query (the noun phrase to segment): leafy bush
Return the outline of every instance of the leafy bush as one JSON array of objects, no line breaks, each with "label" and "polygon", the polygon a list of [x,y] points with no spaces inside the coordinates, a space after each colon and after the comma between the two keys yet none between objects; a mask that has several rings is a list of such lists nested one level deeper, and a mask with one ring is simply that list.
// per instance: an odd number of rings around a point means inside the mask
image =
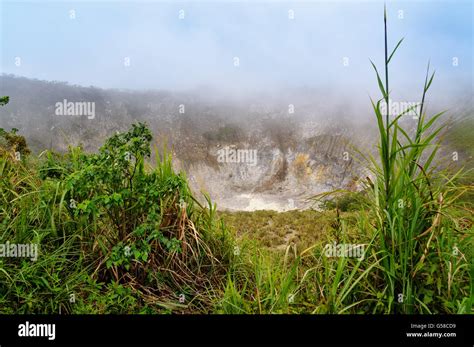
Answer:
[{"label": "leafy bush", "polygon": [[[12,153],[18,161],[23,156],[30,154],[30,151],[25,140],[24,136],[17,135],[18,129],[14,128],[9,132],[6,131],[2,128],[0,128],[0,151]],[[20,154],[20,156],[17,155]]]},{"label": "leafy bush", "polygon": [[[38,160],[38,171],[33,164],[28,166],[4,156],[0,162],[2,195],[1,224],[0,234],[4,240],[16,239],[25,242],[39,242],[44,253],[41,259],[51,264],[64,259],[68,266],[58,266],[65,272],[59,274],[72,281],[70,288],[75,287],[83,274],[89,273],[91,280],[107,284],[112,283],[132,289],[150,298],[154,297],[176,303],[181,295],[195,299],[193,305],[205,310],[213,299],[209,294],[222,285],[230,257],[232,240],[215,218],[215,207],[209,202],[208,209],[199,204],[190,193],[185,175],[174,173],[169,155],[164,151],[161,158],[157,157],[156,167],[151,167],[145,160],[150,157],[152,135],[146,124],[133,124],[129,132],[117,134],[108,139],[96,154],[86,154],[78,147],[71,147],[66,155],[44,152]],[[14,259],[7,259],[0,277],[5,275],[8,283],[18,283],[19,278],[12,275],[18,272],[24,279],[38,275],[39,266],[23,267]],[[0,284],[0,298],[19,295]],[[35,311],[51,312],[38,301],[34,302]],[[60,300],[50,305],[55,309],[61,305]],[[61,308],[66,311],[74,310],[70,304]],[[68,300],[64,290],[59,290],[63,299]],[[35,283],[44,283],[31,280],[25,289]],[[137,306],[146,304],[138,301]],[[30,288],[33,292],[42,290]],[[123,307],[128,313],[130,308]]]}]

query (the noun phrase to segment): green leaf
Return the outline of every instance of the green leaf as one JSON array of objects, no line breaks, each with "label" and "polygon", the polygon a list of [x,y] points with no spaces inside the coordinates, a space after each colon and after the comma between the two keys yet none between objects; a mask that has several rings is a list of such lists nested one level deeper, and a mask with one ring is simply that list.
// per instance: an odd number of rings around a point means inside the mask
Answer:
[{"label": "green leaf", "polygon": [[[384,87],[380,77],[377,69],[374,63],[370,60],[371,63],[376,73],[379,88],[381,91],[384,99],[385,98],[387,97],[387,94]],[[388,104],[387,107],[388,109]]]},{"label": "green leaf", "polygon": [[399,41],[393,50],[389,57],[387,61],[387,65],[389,63],[392,57],[404,39],[404,38],[400,39]]},{"label": "green leaf", "polygon": [[4,106],[4,105],[8,104],[9,100],[9,96],[4,96],[0,97],[0,106]]}]

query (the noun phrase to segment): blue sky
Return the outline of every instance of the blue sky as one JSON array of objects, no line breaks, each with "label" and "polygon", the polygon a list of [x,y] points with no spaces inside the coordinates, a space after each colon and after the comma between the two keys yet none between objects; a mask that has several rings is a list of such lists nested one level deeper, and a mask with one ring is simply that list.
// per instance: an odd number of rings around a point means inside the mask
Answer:
[{"label": "blue sky", "polygon": [[[64,81],[74,84],[112,88],[181,90],[207,86],[223,90],[265,90],[304,87],[319,87],[357,89],[365,92],[374,90],[374,77],[369,58],[381,67],[383,59],[383,1],[303,1],[295,2],[267,1],[176,1],[17,1],[1,0],[0,72],[40,79]],[[428,59],[437,71],[438,92],[464,90],[466,85],[472,90],[473,68],[473,6],[471,1],[388,1],[389,39],[392,46],[402,37],[406,37],[391,66],[393,85],[403,92],[419,91],[425,72]],[[21,66],[15,66],[15,57],[21,57]],[[239,58],[240,66],[234,67],[234,56]],[[76,19],[70,19],[70,10],[75,10]],[[130,57],[130,66],[123,65],[126,57]],[[179,10],[184,10],[185,18],[179,19]],[[294,19],[289,19],[289,10],[294,10]],[[345,56],[349,59],[347,67],[343,65]],[[458,60],[458,66],[452,66],[455,56]]]}]

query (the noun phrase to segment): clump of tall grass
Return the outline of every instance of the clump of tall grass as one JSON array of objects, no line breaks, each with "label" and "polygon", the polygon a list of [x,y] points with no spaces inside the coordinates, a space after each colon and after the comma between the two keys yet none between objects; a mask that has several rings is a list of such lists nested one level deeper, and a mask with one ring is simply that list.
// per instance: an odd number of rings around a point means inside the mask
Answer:
[{"label": "clump of tall grass", "polygon": [[[320,254],[318,247],[314,247],[311,262],[314,264],[305,277],[316,279],[322,302],[315,307],[315,312],[432,313],[444,312],[455,313],[471,312],[473,305],[472,268],[472,250],[474,243],[472,229],[472,210],[459,199],[470,188],[458,183],[462,173],[443,169],[434,164],[440,147],[440,137],[444,125],[437,125],[444,112],[428,117],[425,112],[425,98],[434,78],[434,73],[430,73],[429,64],[422,90],[419,108],[412,107],[397,115],[390,115],[389,100],[389,67],[396,52],[403,40],[399,40],[390,54],[388,50],[387,17],[384,9],[384,42],[385,54],[384,65],[385,77],[383,81],[375,64],[371,62],[375,71],[381,98],[376,101],[371,100],[379,134],[378,157],[361,154],[362,158],[368,162],[372,174],[361,193],[335,191],[321,194],[314,198],[319,201],[329,195],[342,194],[343,199],[357,198],[359,239],[356,243],[366,243],[365,259],[328,259]],[[347,236],[347,229],[339,213],[341,198],[337,197],[323,205],[336,208],[337,215],[333,240],[339,242]],[[402,126],[402,118],[411,111],[417,113],[415,130],[408,130]],[[383,112],[382,102],[387,106]]]},{"label": "clump of tall grass", "polygon": [[457,296],[461,298],[470,296],[467,287],[454,284],[460,280],[465,280],[469,265],[460,250],[461,245],[454,244],[457,237],[454,223],[451,219],[449,210],[462,192],[453,183],[456,176],[450,177],[446,176],[444,171],[437,169],[433,162],[439,148],[437,136],[444,127],[435,125],[443,113],[428,117],[425,112],[425,97],[434,79],[434,72],[430,74],[429,63],[423,87],[415,132],[412,133],[402,127],[400,120],[411,108],[391,118],[388,106],[384,115],[380,103],[389,104],[389,67],[393,57],[403,39],[398,42],[392,52],[388,55],[387,22],[386,10],[384,12],[385,78],[383,83],[375,64],[373,64],[382,98],[372,104],[379,130],[379,160],[371,157],[373,176],[373,182],[369,182],[372,190],[371,202],[376,218],[377,238],[373,246],[378,250],[379,268],[383,281],[379,281],[385,302],[384,311],[388,313],[401,312],[401,313],[432,312],[427,305],[437,297],[444,294],[439,292],[442,285],[437,284],[438,292],[427,288],[435,271],[441,276],[445,275],[448,281],[445,294],[452,299],[454,290],[458,290]]}]

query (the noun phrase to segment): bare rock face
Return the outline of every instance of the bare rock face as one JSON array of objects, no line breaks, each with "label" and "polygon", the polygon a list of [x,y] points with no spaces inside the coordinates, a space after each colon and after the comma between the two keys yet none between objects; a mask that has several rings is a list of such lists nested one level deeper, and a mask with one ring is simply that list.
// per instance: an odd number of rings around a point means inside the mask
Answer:
[{"label": "bare rock face", "polygon": [[[244,136],[227,141],[207,142],[206,160],[200,160],[201,154],[195,160],[188,156],[183,161],[178,151],[174,154],[176,170],[186,170],[192,189],[196,192],[207,192],[220,209],[248,211],[266,209],[281,211],[309,208],[313,203],[308,199],[317,194],[336,189],[355,190],[359,188],[358,182],[364,171],[354,158],[354,150],[347,134],[321,134],[309,137],[294,129],[286,142],[281,133],[272,133],[265,130],[269,128],[262,128],[253,136]],[[259,129],[257,124],[253,129]]]}]

